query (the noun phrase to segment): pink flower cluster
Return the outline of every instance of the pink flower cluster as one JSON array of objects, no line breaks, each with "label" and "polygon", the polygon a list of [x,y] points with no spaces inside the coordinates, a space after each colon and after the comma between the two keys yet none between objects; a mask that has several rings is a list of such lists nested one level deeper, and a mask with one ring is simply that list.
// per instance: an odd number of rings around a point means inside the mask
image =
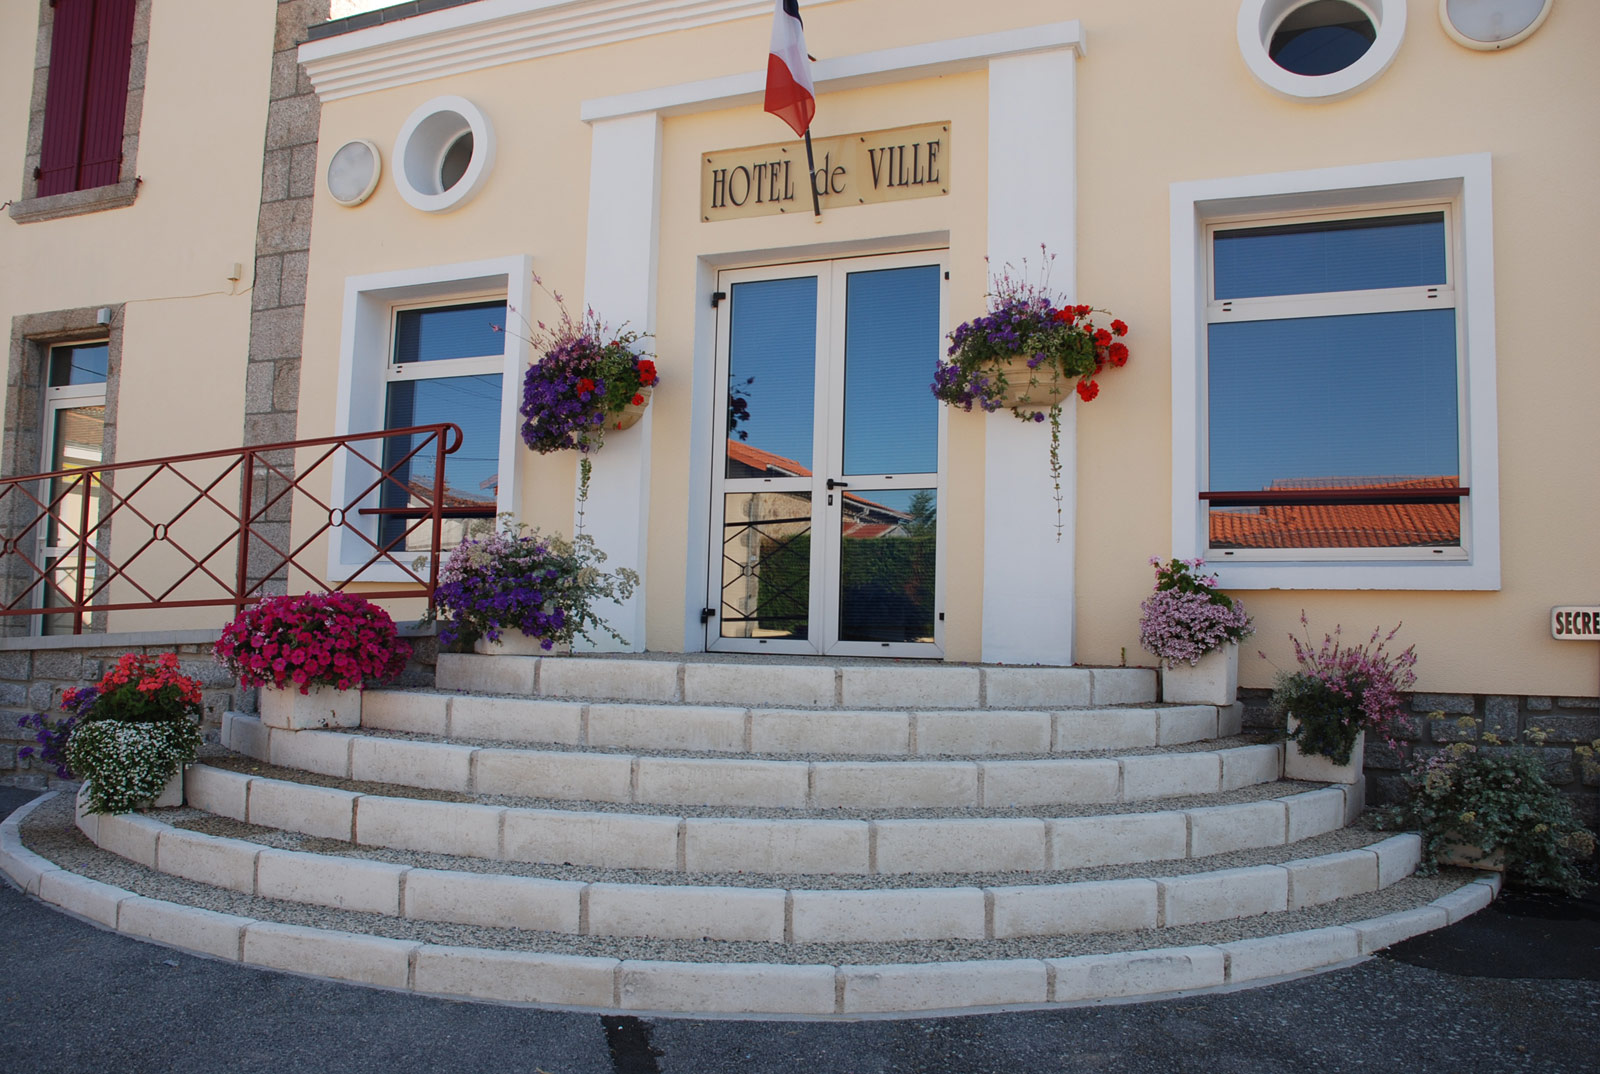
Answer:
[{"label": "pink flower cluster", "polygon": [[1309,639],[1309,622],[1302,611],[1301,623],[1307,630],[1307,641],[1292,633],[1291,640],[1301,674],[1319,681],[1332,693],[1356,704],[1363,716],[1365,725],[1392,742],[1394,726],[1405,711],[1401,694],[1415,685],[1416,677],[1413,670],[1417,660],[1414,644],[1396,654],[1388,652],[1385,645],[1396,637],[1402,623],[1386,634],[1376,627],[1366,643],[1345,646],[1340,637],[1340,627],[1336,626],[1332,634],[1325,634],[1320,647],[1314,649]]},{"label": "pink flower cluster", "polygon": [[363,688],[370,683],[395,677],[405,668],[411,645],[398,637],[394,623],[387,612],[361,597],[345,593],[309,594],[275,597],[248,608],[225,627],[215,647],[216,658],[246,686],[267,684],[280,688],[298,687],[303,695],[314,685],[330,685],[342,690]]},{"label": "pink flower cluster", "polygon": [[1141,604],[1140,644],[1170,667],[1182,662],[1196,664],[1206,653],[1249,636],[1253,631],[1252,622],[1243,605],[1215,589],[1217,577],[1199,574],[1203,560],[1173,561],[1164,567],[1157,558],[1151,558],[1157,574],[1157,590]]}]

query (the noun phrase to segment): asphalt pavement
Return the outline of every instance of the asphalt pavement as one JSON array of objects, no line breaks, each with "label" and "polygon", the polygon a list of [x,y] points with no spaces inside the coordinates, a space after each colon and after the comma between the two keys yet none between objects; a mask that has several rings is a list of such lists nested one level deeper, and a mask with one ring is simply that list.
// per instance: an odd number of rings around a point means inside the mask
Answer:
[{"label": "asphalt pavement", "polygon": [[[1158,1002],[940,1018],[822,1022],[617,1017],[430,999],[232,965],[117,936],[0,885],[0,1070],[9,1074],[110,1071],[120,1074],[214,1074],[224,1072],[391,1074],[757,1074],[782,1071],[810,1074],[1016,1074],[1020,1071],[1241,1074],[1316,1074],[1346,1071],[1563,1074],[1600,1070],[1600,901],[1510,893],[1472,918],[1346,969],[1266,987]],[[0,818],[31,798],[33,793],[0,787]]]}]

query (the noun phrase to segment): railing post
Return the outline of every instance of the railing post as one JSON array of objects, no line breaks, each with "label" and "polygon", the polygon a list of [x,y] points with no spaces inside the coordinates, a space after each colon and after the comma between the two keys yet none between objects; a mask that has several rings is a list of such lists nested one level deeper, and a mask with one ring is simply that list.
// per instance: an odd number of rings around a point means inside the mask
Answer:
[{"label": "railing post", "polygon": [[237,566],[234,599],[235,617],[243,613],[245,602],[245,595],[248,584],[248,569],[249,541],[253,495],[254,451],[246,450],[242,465],[240,523],[237,545]]},{"label": "railing post", "polygon": [[442,525],[445,479],[445,456],[447,452],[447,437],[452,426],[445,425],[436,430],[435,459],[436,463],[430,516],[432,532],[427,605],[430,613],[434,608],[442,540]]}]

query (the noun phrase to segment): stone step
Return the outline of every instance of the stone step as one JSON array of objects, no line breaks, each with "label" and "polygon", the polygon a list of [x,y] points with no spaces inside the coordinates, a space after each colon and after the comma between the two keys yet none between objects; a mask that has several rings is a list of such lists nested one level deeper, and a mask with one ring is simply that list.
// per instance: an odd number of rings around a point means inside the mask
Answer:
[{"label": "stone step", "polygon": [[1360,785],[1291,791],[1280,797],[1182,809],[1099,808],[1088,816],[861,818],[848,813],[782,818],[566,808],[537,808],[429,797],[448,793],[419,791],[412,797],[362,793],[356,789],[314,785],[198,764],[189,768],[185,794],[192,806],[230,819],[369,845],[485,858],[689,872],[818,873],[835,874],[1034,871],[1203,856],[1240,849],[1283,845],[1345,826],[1362,808]]},{"label": "stone step", "polygon": [[823,658],[780,662],[755,657],[740,659],[719,654],[699,658],[607,655],[531,657],[440,653],[435,674],[438,690],[548,698],[657,702],[720,706],[770,706],[776,697],[799,709],[919,709],[952,710],[988,708],[1059,709],[1154,703],[1157,696],[1157,672],[1148,668],[1023,667],[862,660],[836,663]]},{"label": "stone step", "polygon": [[422,920],[599,936],[807,943],[1036,937],[1164,928],[1302,909],[1380,890],[1410,875],[1420,862],[1421,840],[1414,834],[1395,835],[1360,848],[1251,867],[1190,872],[1154,878],[1002,885],[852,889],[583,882],[470,871],[422,868],[355,857],[350,853],[318,853],[265,847],[258,842],[172,827],[157,816],[85,816],[81,801],[77,825],[95,845],[159,872],[260,897]]},{"label": "stone step", "polygon": [[821,761],[665,756],[605,751],[482,748],[436,739],[398,738],[330,731],[270,729],[253,717],[229,712],[224,718],[221,745],[260,761],[344,779],[464,793],[616,803],[817,809],[965,808],[1111,803],[1225,792],[1283,777],[1283,744],[1241,744],[1211,749],[1186,748],[1110,757],[959,760],[896,759]]},{"label": "stone step", "polygon": [[[794,697],[771,688],[747,704],[704,702],[615,703],[406,690],[368,690],[362,698],[362,725],[367,728],[452,738],[648,750],[778,754],[850,754],[868,756],[920,756],[1079,752],[1154,747],[1228,737],[1240,731],[1243,706],[1111,706],[1095,708],[1060,701],[1049,707],[958,709],[924,706],[908,709],[772,707],[774,699]],[[1063,670],[1089,675],[1077,669],[988,669],[981,672]],[[1017,691],[1008,700],[1039,696]]]},{"label": "stone step", "polygon": [[[759,1014],[829,1017],[1064,1005],[1244,986],[1348,964],[1396,942],[1459,920],[1488,904],[1498,890],[1499,877],[1406,879],[1378,893],[1351,896],[1320,907],[1212,924],[1078,937],[893,944],[783,944],[570,937],[505,928],[470,928],[322,908],[225,892],[219,910],[196,905],[211,888],[154,873],[95,849],[62,851],[74,864],[69,869],[23,846],[19,825],[51,796],[44,796],[0,823],[0,872],[39,899],[124,934],[243,964],[425,994],[634,1013]],[[62,823],[71,832],[70,804]]]}]

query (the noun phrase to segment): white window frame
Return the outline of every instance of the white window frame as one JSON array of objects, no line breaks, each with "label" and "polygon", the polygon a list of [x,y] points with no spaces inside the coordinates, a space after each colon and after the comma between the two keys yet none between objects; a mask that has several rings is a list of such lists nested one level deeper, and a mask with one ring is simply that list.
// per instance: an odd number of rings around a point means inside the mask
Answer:
[{"label": "white window frame", "polygon": [[[387,385],[392,381],[501,372],[502,379],[496,513],[520,514],[519,406],[523,371],[528,365],[530,344],[515,327],[518,311],[525,317],[532,300],[533,277],[531,256],[516,256],[358,276],[347,277],[341,337],[335,435],[384,430]],[[394,328],[399,310],[500,299],[509,303],[505,355],[395,366],[393,360]],[[384,562],[360,569],[374,553],[372,547],[354,534],[336,529],[329,543],[328,580],[402,583],[411,580],[403,568]],[[373,476],[363,467],[349,468],[347,454],[341,451],[333,460],[334,500],[346,502]],[[367,516],[366,534],[377,536],[376,516]]]},{"label": "white window frame", "polygon": [[[72,348],[109,344],[109,339],[90,339],[49,344],[45,349],[43,408],[42,417],[41,472],[51,472],[55,457],[57,417],[61,411],[98,406],[107,407],[108,380],[86,384],[47,386],[55,352],[59,348]],[[44,561],[58,554],[51,550],[69,546],[48,544],[48,525],[42,525],[37,535],[37,560],[43,568]],[[46,619],[49,614],[71,614],[67,612],[60,612],[30,617],[30,635],[43,637]],[[41,497],[48,502],[50,491],[49,482],[42,482]],[[42,590],[41,600],[48,590]]]},{"label": "white window frame", "polygon": [[[1212,555],[1208,562],[1226,588],[1477,590],[1500,588],[1500,560],[1491,167],[1487,153],[1173,184],[1171,194],[1172,410],[1173,433],[1172,554],[1185,558],[1205,555],[1209,541],[1206,510],[1198,495],[1206,487],[1207,455],[1205,350],[1209,318],[1211,235],[1217,224],[1277,222],[1331,214],[1344,218],[1446,206],[1451,277],[1458,327],[1458,393],[1462,483],[1472,490],[1462,501],[1461,549],[1247,550]],[[1307,302],[1298,295],[1292,300],[1248,300],[1266,307],[1277,301],[1286,309]],[[1323,303],[1322,314],[1348,297],[1341,296]],[[1397,308],[1412,308],[1396,288]]]}]

